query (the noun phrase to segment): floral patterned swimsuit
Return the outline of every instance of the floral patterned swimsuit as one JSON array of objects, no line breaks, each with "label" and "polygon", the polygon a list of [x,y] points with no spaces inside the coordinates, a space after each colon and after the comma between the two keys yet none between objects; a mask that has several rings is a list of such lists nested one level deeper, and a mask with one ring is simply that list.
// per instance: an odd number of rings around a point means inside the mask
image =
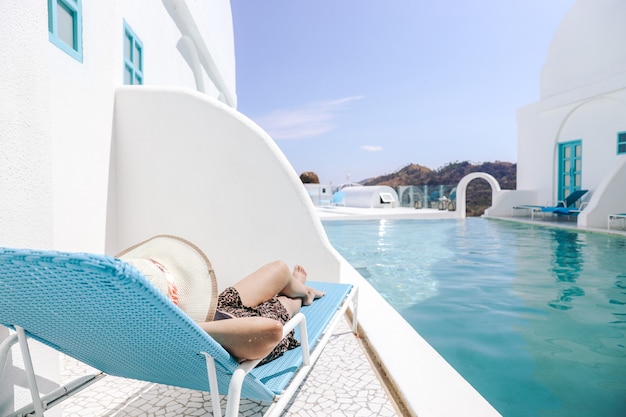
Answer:
[{"label": "floral patterned swimsuit", "polygon": [[[247,307],[242,304],[239,294],[236,289],[232,287],[228,287],[218,296],[217,309],[214,320],[248,317],[266,317],[278,321],[283,324],[287,323],[291,317],[283,304],[275,297],[255,307]],[[259,363],[259,366],[267,363],[279,357],[286,351],[300,346],[300,342],[294,338],[294,333],[292,330],[286,337],[282,339],[272,352]]]}]

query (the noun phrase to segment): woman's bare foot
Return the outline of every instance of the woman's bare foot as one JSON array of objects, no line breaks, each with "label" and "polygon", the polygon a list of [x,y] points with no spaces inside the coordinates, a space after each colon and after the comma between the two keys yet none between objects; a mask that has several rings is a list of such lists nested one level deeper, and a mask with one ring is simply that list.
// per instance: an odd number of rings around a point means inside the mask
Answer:
[{"label": "woman's bare foot", "polygon": [[[324,293],[311,287],[306,286],[306,296],[302,298],[302,304],[306,306],[311,304],[315,300],[324,296]],[[298,280],[303,284],[305,284],[307,276],[307,273],[303,266],[299,265],[295,265],[293,272],[294,277]]]},{"label": "woman's bare foot", "polygon": [[314,300],[318,299],[324,296],[326,294],[325,293],[314,288],[310,287],[307,286],[307,290],[306,295],[302,300],[302,305],[305,306],[312,304]]},{"label": "woman's bare foot", "polygon": [[303,284],[306,282],[307,274],[307,273],[303,266],[299,265],[295,265],[292,273],[294,277],[295,278]]},{"label": "woman's bare foot", "polygon": [[312,304],[314,300],[324,296],[323,292],[315,289],[306,285],[305,284],[307,277],[307,271],[300,265],[295,265],[292,274],[293,278],[282,290],[279,294],[293,299],[302,299],[302,305],[305,306]]}]

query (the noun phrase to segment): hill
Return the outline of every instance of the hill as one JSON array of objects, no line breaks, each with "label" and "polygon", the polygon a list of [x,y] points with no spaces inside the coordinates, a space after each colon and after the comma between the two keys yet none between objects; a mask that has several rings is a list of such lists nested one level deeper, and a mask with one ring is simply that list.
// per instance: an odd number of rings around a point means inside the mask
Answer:
[{"label": "hill", "polygon": [[[361,181],[362,185],[387,185],[395,188],[401,185],[455,185],[465,176],[473,172],[484,172],[493,176],[499,183],[502,189],[516,189],[516,163],[498,161],[475,164],[466,161],[464,162],[453,162],[435,170],[416,164],[410,164],[393,173]],[[483,214],[485,209],[491,205],[491,187],[485,180],[477,179],[469,183],[467,190],[467,216],[479,216]]]}]

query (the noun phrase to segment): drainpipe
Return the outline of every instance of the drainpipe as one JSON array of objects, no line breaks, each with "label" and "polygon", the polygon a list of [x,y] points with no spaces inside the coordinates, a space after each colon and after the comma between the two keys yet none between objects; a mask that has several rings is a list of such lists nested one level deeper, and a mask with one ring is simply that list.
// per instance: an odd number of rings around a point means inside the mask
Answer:
[{"label": "drainpipe", "polygon": [[[183,35],[177,44],[177,48],[192,70],[196,84],[197,90],[203,93],[207,93],[205,88],[203,75],[201,69],[201,62],[195,45],[189,37]],[[222,94],[220,93],[221,102],[225,100],[221,99]]]},{"label": "drainpipe", "polygon": [[[209,49],[187,5],[185,0],[163,0],[163,4],[170,15],[181,32],[182,36],[189,38],[195,47],[200,62],[205,69],[210,78],[220,92],[220,99],[233,108],[236,108],[236,98],[233,93],[229,90]],[[187,41],[183,41],[186,47],[190,46]]]}]

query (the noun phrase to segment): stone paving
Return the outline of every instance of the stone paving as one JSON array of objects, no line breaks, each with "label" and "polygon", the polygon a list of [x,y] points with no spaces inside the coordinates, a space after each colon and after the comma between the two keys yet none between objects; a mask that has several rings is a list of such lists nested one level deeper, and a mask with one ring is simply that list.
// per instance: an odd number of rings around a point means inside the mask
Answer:
[{"label": "stone paving", "polygon": [[[341,417],[391,417],[401,415],[368,358],[361,341],[352,334],[347,321],[341,321],[314,367],[281,416],[316,417],[324,416]],[[87,388],[59,404],[62,417],[127,417],[134,416],[139,417],[212,416],[210,393],[109,376],[105,376]],[[65,356],[63,362],[63,376],[65,380],[94,371],[85,365]],[[267,410],[268,404],[242,399],[240,415],[248,417],[261,416]],[[225,399],[222,398],[222,411],[225,411]]]}]

